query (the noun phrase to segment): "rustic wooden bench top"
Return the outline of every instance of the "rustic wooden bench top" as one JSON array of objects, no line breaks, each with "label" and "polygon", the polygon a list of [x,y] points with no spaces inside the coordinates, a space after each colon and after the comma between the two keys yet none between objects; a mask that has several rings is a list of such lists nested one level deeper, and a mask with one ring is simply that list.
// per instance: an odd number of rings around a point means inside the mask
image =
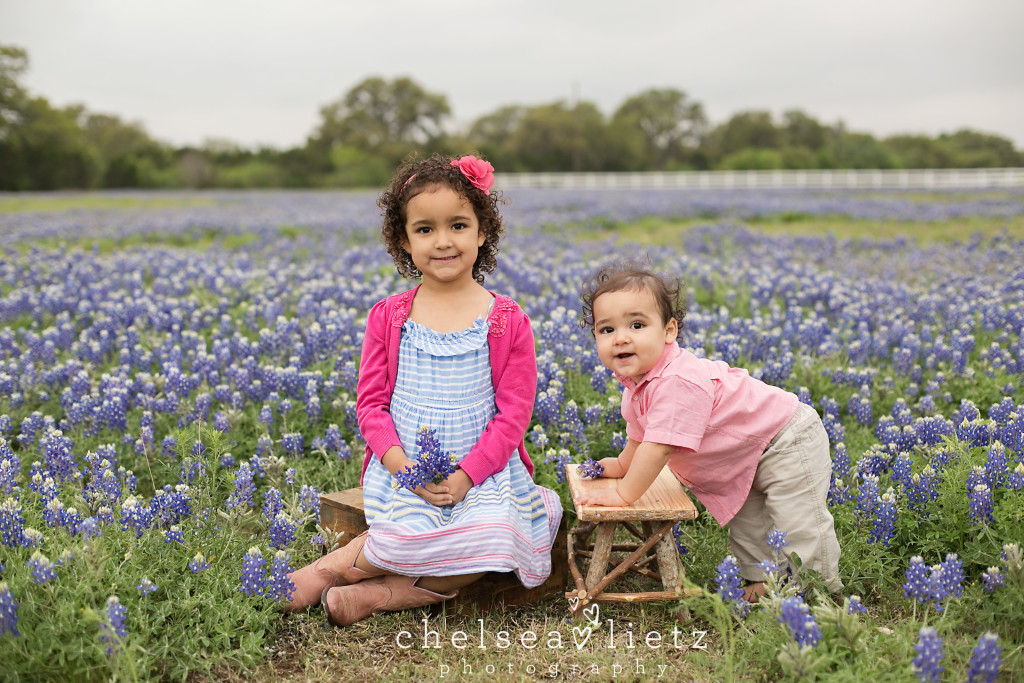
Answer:
[{"label": "rustic wooden bench top", "polygon": [[602,478],[594,479],[583,479],[577,471],[578,465],[570,464],[565,467],[567,480],[579,521],[595,522],[626,521],[680,521],[696,519],[698,514],[695,506],[682,485],[667,467],[663,468],[656,480],[640,499],[625,507],[609,507],[582,505],[577,502],[579,495],[585,491],[615,488],[618,480]]}]

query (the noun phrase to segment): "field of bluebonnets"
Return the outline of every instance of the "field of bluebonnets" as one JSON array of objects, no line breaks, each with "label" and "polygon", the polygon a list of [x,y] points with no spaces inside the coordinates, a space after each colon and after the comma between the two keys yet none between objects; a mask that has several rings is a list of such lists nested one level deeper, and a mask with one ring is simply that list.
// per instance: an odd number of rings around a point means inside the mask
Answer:
[{"label": "field of bluebonnets", "polygon": [[[322,627],[320,614],[282,615],[275,605],[290,591],[283,574],[316,558],[326,540],[317,525],[318,494],[357,485],[363,446],[355,427],[354,396],[365,313],[379,299],[410,285],[398,278],[377,237],[378,213],[371,193],[155,194],[0,198],[0,665],[6,680],[381,678],[453,678],[593,680],[822,678],[832,680],[1021,680],[1024,676],[1024,414],[1018,401],[1024,389],[1024,193],[596,192],[517,190],[504,211],[510,232],[489,287],[517,298],[535,325],[539,374],[535,415],[528,442],[540,482],[563,492],[562,464],[612,454],[623,437],[615,383],[599,364],[589,334],[578,328],[577,284],[596,266],[615,254],[646,255],[657,269],[685,278],[690,308],[682,343],[697,353],[726,360],[797,394],[821,413],[833,445],[835,478],[829,499],[842,546],[843,596],[827,598],[807,571],[750,610],[739,610],[726,533],[705,516],[681,529],[678,541],[689,579],[705,592],[680,604],[606,606],[588,641],[560,598],[483,617],[457,616],[421,624],[422,614],[382,615],[342,631]],[[414,647],[395,643],[401,630],[412,632]],[[430,628],[440,634],[437,647],[426,644]]]}]

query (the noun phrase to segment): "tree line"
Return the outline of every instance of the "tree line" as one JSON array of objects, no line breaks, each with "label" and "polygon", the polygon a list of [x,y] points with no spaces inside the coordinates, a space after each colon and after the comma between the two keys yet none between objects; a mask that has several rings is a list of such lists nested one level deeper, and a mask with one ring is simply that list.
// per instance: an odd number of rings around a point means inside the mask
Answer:
[{"label": "tree line", "polygon": [[445,95],[428,91],[410,78],[369,77],[320,110],[320,120],[303,145],[284,150],[267,147],[249,149],[227,140],[210,140],[199,146],[174,147],[152,138],[141,123],[125,121],[116,115],[92,112],[82,105],[55,107],[46,98],[30,94],[20,81],[30,62],[23,48],[0,46],[0,191],[33,191],[59,189],[142,188],[368,187],[382,185],[400,160],[411,154],[478,152],[503,172],[565,172],[781,169],[850,169],[1024,167],[1024,155],[1005,137],[966,128],[936,137],[908,133],[881,138],[849,130],[842,122],[827,124],[796,108],[776,117],[767,111],[745,110],[714,126],[708,119],[702,105],[677,88],[647,89],[625,100],[609,117],[589,101],[505,106],[478,118],[462,131],[451,129],[452,109]]}]

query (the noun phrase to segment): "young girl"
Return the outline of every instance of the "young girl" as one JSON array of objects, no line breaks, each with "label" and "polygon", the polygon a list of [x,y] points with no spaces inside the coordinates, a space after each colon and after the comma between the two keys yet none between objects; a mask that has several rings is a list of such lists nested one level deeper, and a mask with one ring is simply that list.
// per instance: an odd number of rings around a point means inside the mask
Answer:
[{"label": "young girl", "polygon": [[627,425],[627,444],[618,457],[602,458],[603,476],[620,480],[615,488],[582,495],[579,502],[590,505],[623,506],[634,502],[645,492],[666,464],[686,487],[692,491],[721,526],[729,523],[730,545],[749,584],[743,596],[749,601],[764,593],[764,572],[755,565],[770,558],[766,541],[773,528],[787,532],[788,552],[796,552],[804,566],[818,571],[831,591],[842,588],[838,575],[839,547],[831,514],[825,506],[832,466],[828,439],[817,413],[792,394],[750,377],[746,370],[698,357],[677,345],[677,337],[686,311],[679,304],[680,287],[632,264],[619,262],[605,267],[583,288],[583,325],[593,331],[600,360],[624,384],[621,411]]},{"label": "young girl", "polygon": [[[551,549],[562,514],[558,494],[533,484],[531,463],[523,439],[531,419],[537,381],[534,339],[528,317],[514,301],[483,288],[484,275],[496,267],[497,244],[504,232],[496,195],[492,194],[493,166],[470,155],[454,160],[437,156],[401,166],[378,202],[384,213],[383,238],[402,276],[422,278],[420,286],[377,303],[369,313],[361,357],[356,406],[360,431],[367,444],[363,467],[364,505],[369,531],[290,576],[296,585],[290,610],[298,610],[320,601],[331,624],[348,625],[378,611],[394,611],[441,602],[489,571],[514,571],[527,588],[542,584],[551,572]],[[422,426],[434,430],[444,452],[453,452],[459,465],[444,482],[419,486],[413,491],[397,486],[395,475],[415,466],[417,435]]]}]

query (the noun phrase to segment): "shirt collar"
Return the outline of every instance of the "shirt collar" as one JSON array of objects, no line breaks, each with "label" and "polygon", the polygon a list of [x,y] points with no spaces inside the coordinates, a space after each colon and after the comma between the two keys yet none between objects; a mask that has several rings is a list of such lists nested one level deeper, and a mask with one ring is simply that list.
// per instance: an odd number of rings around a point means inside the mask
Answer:
[{"label": "shirt collar", "polygon": [[620,383],[626,387],[634,391],[651,380],[661,376],[666,366],[676,357],[682,352],[677,342],[674,341],[669,343],[665,344],[664,350],[656,364],[647,372],[639,383],[635,382],[631,377],[621,375],[618,373],[613,373]]}]

